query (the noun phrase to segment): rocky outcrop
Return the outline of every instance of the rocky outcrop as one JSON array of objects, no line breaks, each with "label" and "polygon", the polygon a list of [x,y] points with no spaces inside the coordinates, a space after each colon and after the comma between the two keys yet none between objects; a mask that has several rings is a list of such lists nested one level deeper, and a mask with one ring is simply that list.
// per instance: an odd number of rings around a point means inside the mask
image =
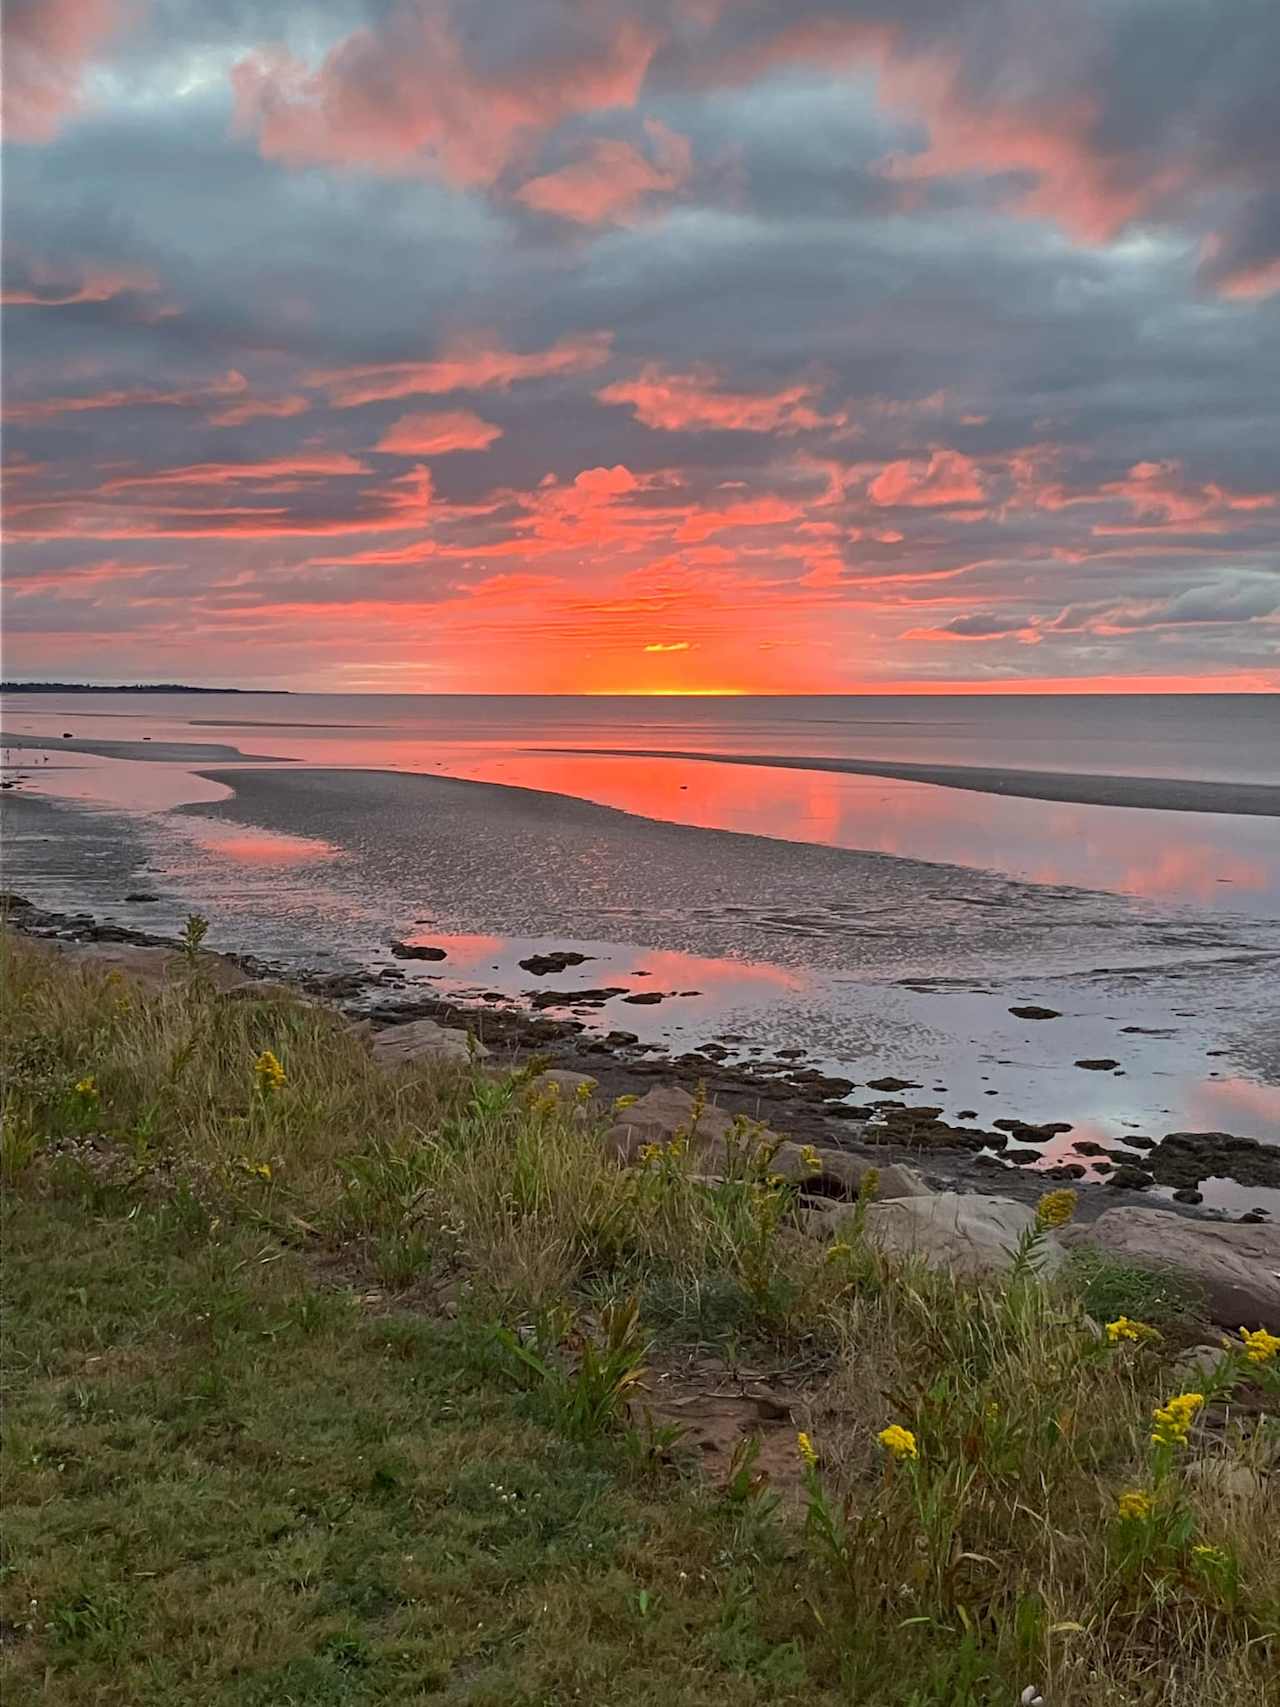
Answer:
[{"label": "rocky outcrop", "polygon": [[387,1068],[421,1064],[465,1064],[474,1059],[485,1059],[490,1051],[466,1032],[441,1026],[433,1020],[422,1019],[379,1031],[372,1037],[371,1050],[374,1061]]},{"label": "rocky outcrop", "polygon": [[1186,1278],[1202,1292],[1210,1318],[1225,1328],[1262,1326],[1272,1332],[1280,1332],[1280,1227],[1268,1223],[1246,1224],[1191,1219],[1171,1212],[1139,1207],[1109,1209],[1090,1225],[1071,1228],[1069,1238],[1071,1245],[1085,1245],[1148,1269],[1173,1271]]},{"label": "rocky outcrop", "polygon": [[[688,1136],[690,1154],[701,1177],[716,1177],[730,1168],[735,1117],[715,1104],[706,1104],[694,1117],[697,1106],[690,1093],[677,1087],[661,1086],[649,1092],[623,1113],[605,1134],[605,1151],[624,1166],[633,1163],[647,1144],[669,1145],[678,1136]],[[878,1168],[874,1161],[822,1146],[814,1150],[819,1165],[815,1168],[808,1148],[782,1140],[766,1127],[748,1141],[751,1145],[778,1144],[769,1170],[815,1194],[846,1200],[856,1197],[865,1174],[873,1168],[879,1174],[879,1193],[905,1197],[928,1192],[929,1188],[915,1171],[897,1164]]]},{"label": "rocky outcrop", "polygon": [[[1008,1271],[1023,1233],[1036,1224],[1035,1210],[1006,1197],[945,1192],[872,1203],[867,1207],[864,1226],[866,1237],[886,1252],[899,1257],[919,1257],[931,1267],[944,1268],[958,1276],[968,1277]],[[852,1211],[838,1204],[811,1211],[807,1229],[821,1236],[838,1237]],[[1037,1273],[1047,1277],[1059,1272],[1066,1258],[1056,1235],[1046,1233],[1038,1250]]]}]

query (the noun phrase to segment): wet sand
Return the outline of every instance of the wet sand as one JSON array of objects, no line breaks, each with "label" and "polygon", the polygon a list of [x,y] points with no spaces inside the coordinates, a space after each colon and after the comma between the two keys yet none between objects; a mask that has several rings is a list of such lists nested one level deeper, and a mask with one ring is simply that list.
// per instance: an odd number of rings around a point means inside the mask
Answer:
[{"label": "wet sand", "polygon": [[747,754],[658,749],[573,747],[530,749],[541,752],[623,758],[677,760],[874,776],[995,794],[1067,803],[1255,816],[1280,816],[1280,785],[1120,775],[1103,775],[776,754]]}]

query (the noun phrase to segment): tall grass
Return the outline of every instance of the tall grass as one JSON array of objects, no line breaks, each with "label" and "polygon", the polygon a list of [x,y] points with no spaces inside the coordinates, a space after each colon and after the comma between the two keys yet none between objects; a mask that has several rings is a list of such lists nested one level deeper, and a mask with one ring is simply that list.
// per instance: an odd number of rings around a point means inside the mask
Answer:
[{"label": "tall grass", "polygon": [[[840,1697],[888,1707],[1013,1703],[1024,1688],[1040,1688],[1051,1707],[1181,1707],[1279,1699],[1280,1517],[1272,1500],[1278,1360],[1263,1342],[1226,1352],[1181,1440],[1152,1443],[1154,1412],[1187,1383],[1174,1372],[1187,1296],[1158,1298],[1132,1273],[1110,1275],[1096,1262],[1051,1285],[1034,1276],[1034,1254],[1007,1280],[970,1284],[881,1254],[865,1240],[858,1211],[834,1244],[804,1234],[798,1188],[775,1177],[761,1133],[743,1124],[716,1179],[702,1177],[688,1132],[623,1170],[602,1149],[600,1122],[538,1088],[533,1070],[382,1070],[341,1017],[303,1003],[226,999],[191,974],[157,992],[64,965],[19,942],[4,945],[4,1184],[17,1196],[77,1193],[103,1208],[159,1199],[209,1223],[222,1217],[413,1298],[444,1287],[577,1441],[622,1427],[652,1343],[754,1345],[817,1370],[799,1404],[806,1442],[793,1499],[774,1502],[744,1450],[723,1497],[792,1552],[784,1625],[802,1633]],[[1088,1309],[1151,1298],[1166,1334],[1108,1335]],[[1187,1467],[1207,1455],[1231,1469],[1227,1480],[1192,1476]]]}]

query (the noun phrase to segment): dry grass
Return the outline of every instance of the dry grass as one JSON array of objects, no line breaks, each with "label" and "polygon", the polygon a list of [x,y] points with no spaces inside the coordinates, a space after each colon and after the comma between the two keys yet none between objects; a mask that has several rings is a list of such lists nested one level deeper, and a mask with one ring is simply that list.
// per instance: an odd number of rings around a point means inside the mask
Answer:
[{"label": "dry grass", "polygon": [[[1108,1343],[1084,1309],[1111,1284],[1099,1270],[1049,1287],[1032,1276],[974,1287],[876,1255],[855,1231],[828,1248],[796,1229],[794,1189],[773,1181],[748,1132],[733,1176],[717,1185],[695,1178],[680,1144],[624,1171],[603,1155],[595,1122],[532,1091],[528,1074],[382,1071],[336,1015],[302,1004],[227,1000],[194,978],[156,992],[82,972],[10,940],[3,951],[6,1100],[2,1157],[19,1282],[12,1417],[21,1552],[7,1568],[4,1617],[18,1630],[11,1675],[32,1700],[384,1701],[847,1702],[873,1707],[1008,1707],[1033,1683],[1052,1707],[1183,1707],[1276,1699],[1280,1518],[1264,1492],[1274,1451],[1274,1366],[1229,1359],[1184,1448],[1150,1445],[1152,1409],[1184,1385],[1165,1341]],[[777,1506],[749,1473],[719,1491],[669,1467],[680,1453],[627,1427],[623,1401],[648,1338],[736,1357],[748,1346],[819,1369],[798,1416],[817,1446],[803,1499]],[[619,1614],[556,1528],[520,1530],[521,1630],[492,1649],[403,1609],[404,1554],[457,1555],[451,1595],[474,1625],[511,1630],[504,1588],[452,1505],[534,1477],[539,1498],[569,1509],[590,1481],[599,1541],[627,1582]],[[84,1539],[151,1505],[157,1475],[198,1512],[204,1559],[186,1562],[164,1616],[128,1573],[126,1555]],[[299,1431],[309,1449],[286,1454],[273,1499],[324,1472],[314,1510],[271,1543],[304,1590],[262,1607],[261,1528],[251,1493],[273,1431]],[[351,1315],[370,1287],[402,1299],[370,1334]],[[205,1603],[249,1622],[252,1639],[212,1641]],[[1185,1472],[1206,1453],[1227,1464],[1243,1498]],[[890,1422],[912,1431],[917,1455],[895,1463],[876,1438]],[[335,1565],[332,1522],[365,1535],[366,1551]],[[395,1436],[386,1480],[368,1484],[369,1442]],[[318,1613],[335,1573],[354,1584],[341,1619]],[[1149,1517],[1122,1519],[1117,1496],[1135,1488],[1153,1498]],[[359,1610],[360,1572],[394,1589]],[[41,1252],[64,1271],[62,1289],[40,1290]],[[60,1450],[79,1466],[70,1483],[49,1465]],[[106,1419],[129,1415],[127,1449]],[[437,1433],[415,1437],[414,1405]],[[573,1668],[576,1606],[584,1663]],[[24,1619],[28,1598],[56,1611]],[[455,1322],[431,1313],[447,1295]]]}]

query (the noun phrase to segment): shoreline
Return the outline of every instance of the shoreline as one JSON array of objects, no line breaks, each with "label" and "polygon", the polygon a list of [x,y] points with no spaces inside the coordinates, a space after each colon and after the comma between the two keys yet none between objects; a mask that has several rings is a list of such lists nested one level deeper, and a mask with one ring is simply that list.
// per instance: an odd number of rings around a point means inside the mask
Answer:
[{"label": "shoreline", "polygon": [[[998,1121],[994,1131],[948,1125],[932,1107],[909,1106],[893,1096],[850,1107],[843,1099],[849,1087],[798,1061],[786,1076],[750,1062],[728,1063],[696,1050],[682,1054],[646,1053],[590,1032],[581,1021],[399,986],[384,973],[306,969],[247,953],[210,949],[209,957],[262,984],[264,993],[285,990],[385,1032],[424,1018],[469,1032],[514,1067],[536,1060],[550,1068],[590,1074],[609,1099],[669,1086],[692,1092],[704,1087],[710,1103],[763,1122],[796,1143],[810,1143],[884,1166],[897,1164],[916,1169],[932,1190],[1005,1197],[1033,1206],[1052,1184],[1068,1184],[1079,1194],[1079,1221],[1089,1223],[1111,1207],[1143,1205],[1218,1224],[1259,1220],[1254,1210],[1241,1215],[1160,1194],[1147,1183],[1129,1183],[1122,1169],[1147,1157],[1125,1150],[1114,1181],[1084,1178],[1074,1162],[1041,1168],[1002,1161],[988,1146],[1036,1144],[1071,1123],[1040,1127],[1017,1121]],[[0,928],[93,962],[128,969],[131,949],[142,949],[144,961],[162,949],[168,957],[181,951],[178,938],[37,907],[20,895],[0,895]],[[1200,1135],[1245,1148],[1248,1161],[1260,1151],[1269,1161],[1272,1147],[1224,1133]]]},{"label": "shoreline", "polygon": [[545,754],[670,760],[872,776],[971,791],[1053,802],[1232,815],[1280,817],[1280,784],[1092,774],[778,754],[744,754],[672,749],[546,746],[525,750]]}]

